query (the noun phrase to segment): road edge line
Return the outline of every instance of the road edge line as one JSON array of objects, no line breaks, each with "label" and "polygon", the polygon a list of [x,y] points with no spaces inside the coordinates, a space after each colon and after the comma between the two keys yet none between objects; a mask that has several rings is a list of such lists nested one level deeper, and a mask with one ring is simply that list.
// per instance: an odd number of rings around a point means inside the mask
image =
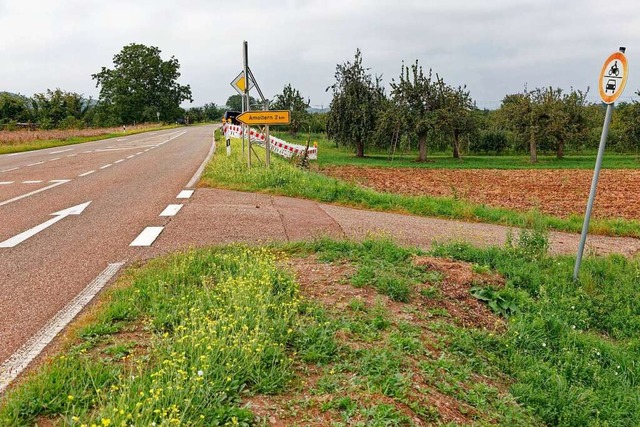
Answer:
[{"label": "road edge line", "polygon": [[7,388],[22,372],[46,347],[75,317],[118,272],[126,262],[122,261],[117,263],[111,263],[91,282],[50,320],[19,349],[0,366],[0,394],[4,392]]},{"label": "road edge line", "polygon": [[[185,188],[192,188],[199,179],[202,174],[207,163],[209,162],[215,151],[215,138],[212,143],[209,151],[206,157],[187,184]],[[214,128],[214,131],[218,128]]]}]

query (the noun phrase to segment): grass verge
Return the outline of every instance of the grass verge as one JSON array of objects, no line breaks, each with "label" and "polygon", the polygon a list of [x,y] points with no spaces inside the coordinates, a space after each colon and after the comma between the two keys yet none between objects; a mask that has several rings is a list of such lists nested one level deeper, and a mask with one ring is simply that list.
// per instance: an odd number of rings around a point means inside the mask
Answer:
[{"label": "grass verge", "polygon": [[96,135],[88,136],[74,136],[73,131],[69,131],[70,135],[61,139],[50,139],[16,143],[14,144],[4,144],[0,142],[0,154],[6,154],[43,149],[77,144],[99,140],[121,137],[146,132],[176,128],[176,125],[170,125],[168,126],[143,126],[131,129],[125,132],[107,132]]},{"label": "grass verge", "polygon": [[619,257],[587,258],[579,284],[571,280],[573,258],[547,256],[545,237],[527,232],[505,248],[478,249],[463,245],[439,246],[430,255],[379,240],[358,243],[324,240],[261,249],[235,246],[199,250],[158,259],[141,268],[128,271],[90,319],[76,328],[64,354],[51,360],[3,396],[0,406],[0,424],[8,426],[41,424],[78,426],[153,425],[269,425],[278,420],[285,425],[329,425],[412,426],[416,425],[633,426],[640,424],[640,343],[638,339],[640,262]]},{"label": "grass verge", "polygon": [[[275,156],[271,157],[271,168],[267,169],[254,159],[254,166],[251,170],[247,168],[239,140],[232,140],[232,156],[226,157],[221,149],[208,165],[201,180],[201,185],[234,190],[259,192],[311,199],[323,202],[383,211],[388,211],[469,221],[491,223],[524,228],[544,228],[569,232],[581,232],[583,218],[575,215],[565,219],[543,214],[536,210],[521,212],[478,204],[452,198],[420,196],[409,196],[379,192],[317,173],[298,169],[290,163]],[[615,236],[625,236],[640,237],[640,222],[622,219],[592,219],[590,226],[591,233]],[[259,155],[264,155],[264,149],[255,148]],[[223,147],[222,140],[218,146]]]}]

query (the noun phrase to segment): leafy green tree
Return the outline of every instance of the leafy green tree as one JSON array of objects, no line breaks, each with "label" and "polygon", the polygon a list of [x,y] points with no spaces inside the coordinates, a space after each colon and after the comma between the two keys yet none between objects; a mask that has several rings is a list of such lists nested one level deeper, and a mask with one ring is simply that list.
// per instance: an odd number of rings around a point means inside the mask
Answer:
[{"label": "leafy green tree", "polygon": [[122,123],[156,121],[158,111],[161,120],[172,121],[180,117],[182,110],[179,105],[186,100],[193,101],[190,86],[178,84],[180,64],[173,55],[168,61],[162,61],[160,48],[133,43],[126,46],[113,58],[114,68],[110,69],[103,67],[100,72],[92,75],[97,87],[100,87],[100,103],[104,104],[109,112]]},{"label": "leafy green tree", "polygon": [[444,135],[449,137],[451,141],[453,149],[453,158],[460,158],[460,148],[461,138],[474,133],[477,129],[475,117],[473,113],[474,105],[469,92],[465,87],[459,87],[455,88],[445,84],[441,79],[438,84],[441,98],[436,111],[436,126]]},{"label": "leafy green tree", "polygon": [[291,114],[291,121],[289,125],[289,130],[292,135],[296,135],[304,123],[308,123],[310,116],[307,110],[310,106],[310,101],[305,99],[297,89],[293,88],[289,82],[284,88],[282,93],[275,96],[270,109],[279,110],[290,110]]},{"label": "leafy green tree", "polygon": [[224,107],[216,105],[215,103],[208,103],[203,106],[203,113],[205,121],[219,121],[222,117],[225,111]]},{"label": "leafy green tree", "polygon": [[42,128],[77,128],[85,126],[84,120],[92,107],[92,99],[85,99],[83,95],[72,92],[68,92],[58,89],[52,91],[48,89],[45,93],[34,94],[30,101],[31,105],[32,115],[38,122]]},{"label": "leafy green tree", "polygon": [[[614,118],[612,126],[618,136],[618,149],[622,151],[637,150],[640,148],[640,103],[635,101],[628,103],[621,103],[617,105],[614,114]],[[602,122],[598,126],[602,128]],[[640,91],[635,93],[640,95]]]},{"label": "leafy green tree", "polygon": [[33,120],[28,107],[28,98],[21,95],[5,92],[0,92],[0,124],[4,124],[12,122],[27,122]]},{"label": "leafy green tree", "polygon": [[437,118],[436,112],[441,106],[442,97],[438,93],[437,83],[432,77],[432,70],[426,75],[423,70],[417,61],[409,67],[403,63],[398,81],[393,80],[391,84],[392,89],[391,96],[398,109],[398,113],[404,117],[407,127],[411,133],[416,135],[418,140],[418,161],[423,162],[427,160],[427,138],[430,132],[435,131]]},{"label": "leafy green tree", "polygon": [[503,101],[500,109],[503,122],[506,128],[514,132],[522,140],[528,140],[531,162],[537,162],[537,150],[540,146],[544,149],[554,149],[558,158],[563,158],[566,144],[570,142],[576,143],[589,135],[589,121],[587,117],[586,102],[587,92],[572,89],[569,93],[564,94],[561,88],[545,87],[547,88],[537,88],[531,91],[526,90],[521,94],[507,95]]},{"label": "leafy green tree", "polygon": [[362,66],[362,52],[357,48],[354,61],[336,65],[335,76],[336,82],[328,88],[333,90],[333,98],[331,102],[327,126],[328,133],[337,143],[349,146],[354,146],[356,150],[356,157],[364,157],[365,143],[372,138],[376,128],[377,120],[381,112],[382,103],[385,98],[384,91],[379,77],[372,78],[367,69]]},{"label": "leafy green tree", "polygon": [[310,124],[311,132],[316,133],[326,133],[327,127],[328,113],[315,112],[317,113],[311,113],[310,118]]},{"label": "leafy green tree", "polygon": [[[242,111],[242,96],[238,94],[229,97],[226,102],[226,107],[231,111],[238,111],[238,112]],[[252,107],[251,109],[253,110],[257,108],[259,103],[257,99],[250,96],[250,103]]]}]

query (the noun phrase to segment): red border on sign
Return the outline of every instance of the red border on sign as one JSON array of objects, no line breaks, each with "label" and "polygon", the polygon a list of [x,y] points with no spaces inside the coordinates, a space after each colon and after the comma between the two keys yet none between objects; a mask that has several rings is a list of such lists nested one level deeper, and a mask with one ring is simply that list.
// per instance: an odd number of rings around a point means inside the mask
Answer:
[{"label": "red border on sign", "polygon": [[[611,104],[615,102],[623,92],[626,85],[627,80],[628,76],[628,65],[626,57],[622,52],[615,52],[608,57],[605,61],[602,67],[599,80],[599,93],[601,98],[603,102],[607,104]],[[609,63],[614,59],[620,60],[623,67],[624,73],[621,83],[618,86],[620,89],[615,93],[611,95],[606,94],[603,89],[603,79],[605,78],[606,68]]]}]

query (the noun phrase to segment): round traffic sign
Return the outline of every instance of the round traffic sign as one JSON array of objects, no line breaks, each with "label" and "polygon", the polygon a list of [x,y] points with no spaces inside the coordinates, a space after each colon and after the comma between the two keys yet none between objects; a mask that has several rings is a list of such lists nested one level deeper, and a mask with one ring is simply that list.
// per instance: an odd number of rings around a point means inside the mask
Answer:
[{"label": "round traffic sign", "polygon": [[608,57],[605,61],[600,74],[599,83],[599,91],[602,101],[607,104],[615,102],[622,93],[626,85],[628,74],[628,68],[626,56],[621,52],[615,52]]}]

